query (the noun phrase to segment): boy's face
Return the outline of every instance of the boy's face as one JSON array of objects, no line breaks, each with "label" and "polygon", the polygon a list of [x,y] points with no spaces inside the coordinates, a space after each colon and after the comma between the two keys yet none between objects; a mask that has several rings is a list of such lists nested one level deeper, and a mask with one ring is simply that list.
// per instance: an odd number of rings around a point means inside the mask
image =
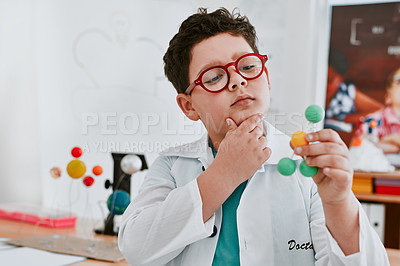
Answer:
[{"label": "boy's face", "polygon": [[[256,113],[267,113],[270,102],[270,89],[267,74],[265,70],[261,76],[253,80],[246,80],[236,72],[234,66],[229,66],[228,71],[230,78],[226,89],[218,93],[209,93],[200,86],[196,86],[190,95],[183,95],[191,104],[193,110],[189,114],[184,111],[189,118],[193,120],[201,119],[211,137],[217,141],[222,139],[225,135],[227,130],[226,118],[232,118],[238,126],[247,118]],[[192,49],[192,56],[189,68],[189,80],[191,84],[199,75],[204,69],[214,66],[223,66],[234,61],[245,54],[254,52],[242,36],[236,36],[226,33],[222,33],[204,40],[197,44]]]},{"label": "boy's face", "polygon": [[388,90],[387,93],[386,104],[393,106],[399,107],[400,105],[400,70],[398,70],[394,75],[394,79],[392,85]]}]

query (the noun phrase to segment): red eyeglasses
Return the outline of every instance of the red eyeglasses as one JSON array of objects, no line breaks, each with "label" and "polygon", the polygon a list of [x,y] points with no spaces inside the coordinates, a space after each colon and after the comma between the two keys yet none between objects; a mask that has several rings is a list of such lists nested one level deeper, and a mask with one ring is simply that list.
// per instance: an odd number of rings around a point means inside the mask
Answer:
[{"label": "red eyeglasses", "polygon": [[211,93],[217,93],[225,89],[229,82],[229,74],[227,68],[233,65],[238,73],[246,80],[250,80],[258,78],[262,74],[265,64],[268,59],[267,55],[261,55],[254,53],[250,53],[244,55],[240,57],[234,62],[229,63],[224,66],[217,66],[211,67],[203,71],[199,76],[193,83],[189,85],[184,94],[190,94],[197,85],[200,85],[202,88]]}]

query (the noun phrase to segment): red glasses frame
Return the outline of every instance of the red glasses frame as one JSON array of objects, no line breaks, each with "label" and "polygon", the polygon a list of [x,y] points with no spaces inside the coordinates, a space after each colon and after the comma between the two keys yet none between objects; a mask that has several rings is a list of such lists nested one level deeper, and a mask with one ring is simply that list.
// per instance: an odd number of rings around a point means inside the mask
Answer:
[{"label": "red glasses frame", "polygon": [[226,88],[226,84],[222,89],[216,91],[212,91],[206,88],[203,83],[202,80],[203,75],[208,71],[215,68],[222,68],[227,74],[228,78],[227,85],[229,82],[229,73],[227,70],[229,67],[233,65],[235,67],[235,71],[242,77],[247,80],[252,80],[257,78],[260,77],[263,72],[264,71],[260,71],[260,72],[257,76],[250,78],[243,76],[240,72],[238,68],[238,62],[243,58],[249,56],[255,56],[259,58],[264,66],[268,59],[268,55],[262,55],[255,53],[249,53],[244,55],[243,55],[236,60],[237,61],[231,62],[229,63],[224,66],[215,66],[208,68],[201,72],[199,76],[194,82],[189,85],[185,91],[185,94],[190,94],[197,85],[199,85],[205,90],[208,92],[212,93],[216,93],[220,92]]}]

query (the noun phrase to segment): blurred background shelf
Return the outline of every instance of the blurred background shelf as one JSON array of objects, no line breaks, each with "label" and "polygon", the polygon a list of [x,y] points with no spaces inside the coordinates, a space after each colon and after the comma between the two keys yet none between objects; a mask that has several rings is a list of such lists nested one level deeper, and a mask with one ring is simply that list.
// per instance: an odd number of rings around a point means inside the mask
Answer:
[{"label": "blurred background shelf", "polygon": [[400,179],[400,171],[396,170],[398,171],[392,172],[368,172],[358,171],[354,171],[354,176],[358,178],[385,178],[396,179]]},{"label": "blurred background shelf", "polygon": [[400,204],[400,195],[389,195],[379,194],[361,193],[355,193],[356,197],[361,201],[369,201],[385,203],[393,203]]},{"label": "blurred background shelf", "polygon": [[[386,248],[400,249],[400,195],[379,194],[375,194],[375,187],[372,188],[370,193],[354,192],[359,201],[363,203],[379,203],[384,205],[384,237],[383,241]],[[354,171],[354,183],[359,182],[364,179],[366,180],[371,179],[373,186],[375,186],[375,180],[380,178],[389,179],[396,179],[400,180],[400,171],[389,173],[372,172],[368,172]],[[372,221],[374,218],[372,216]]]}]

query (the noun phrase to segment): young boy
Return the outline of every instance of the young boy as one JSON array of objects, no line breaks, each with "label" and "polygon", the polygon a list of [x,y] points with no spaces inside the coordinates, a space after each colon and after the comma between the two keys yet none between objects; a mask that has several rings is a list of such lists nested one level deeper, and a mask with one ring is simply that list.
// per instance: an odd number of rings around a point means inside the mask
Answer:
[{"label": "young boy", "polygon": [[335,132],[328,130],[308,134],[308,140],[317,143],[295,148],[296,155],[307,156],[308,165],[321,167],[313,179],[302,176],[297,172],[289,177],[281,176],[276,169],[279,158],[292,155],[288,138],[262,119],[268,110],[270,97],[268,73],[264,65],[268,57],[258,54],[255,30],[246,17],[231,14],[224,8],[208,14],[205,9],[200,9],[198,14],[194,14],[183,22],[178,33],[174,36],[164,57],[166,75],[178,92],[177,103],[187,117],[193,120],[200,119],[209,133],[198,141],[167,150],[152,164],[139,193],[123,215],[119,235],[119,247],[130,264],[135,265],[316,265],[389,265],[384,248],[351,190],[352,174],[347,148]]},{"label": "young boy", "polygon": [[386,84],[386,88],[385,103],[386,107],[370,115],[366,118],[372,118],[375,120],[381,120],[380,126],[378,128],[378,132],[379,142],[376,144],[386,153],[400,153],[400,68],[398,68],[388,76]]}]

